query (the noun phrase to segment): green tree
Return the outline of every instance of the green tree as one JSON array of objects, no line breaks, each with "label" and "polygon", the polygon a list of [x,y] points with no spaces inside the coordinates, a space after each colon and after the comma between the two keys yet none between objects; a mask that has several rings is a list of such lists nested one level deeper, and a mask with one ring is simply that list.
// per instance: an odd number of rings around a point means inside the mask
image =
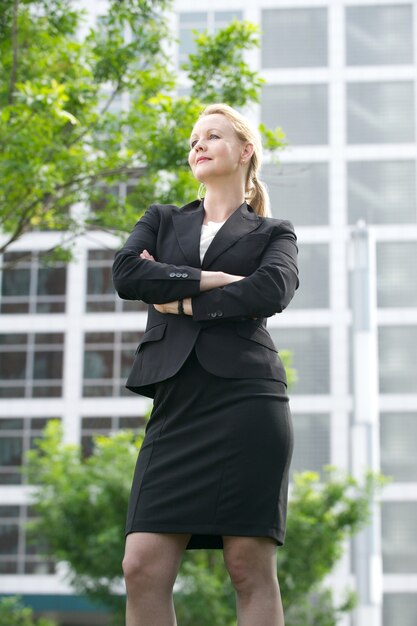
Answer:
[{"label": "green tree", "polygon": [[55,626],[55,623],[49,620],[42,618],[35,620],[32,609],[24,606],[20,599],[16,597],[5,597],[0,599],[0,626]]},{"label": "green tree", "polygon": [[[31,483],[37,486],[34,505],[39,517],[34,523],[36,533],[46,539],[52,554],[70,565],[70,579],[77,590],[105,603],[119,615],[125,601],[121,596],[114,593],[120,581],[124,538],[124,524],[131,479],[137,454],[144,435],[121,432],[109,437],[97,436],[93,455],[83,459],[78,445],[63,445],[60,422],[50,422],[37,448],[28,454],[28,475]],[[335,605],[330,592],[322,587],[322,580],[332,569],[341,555],[345,540],[365,525],[369,515],[369,501],[382,480],[372,475],[366,476],[363,484],[359,484],[352,478],[328,467],[321,478],[316,473],[304,473],[295,477],[289,508],[286,546],[279,550],[279,577],[288,626],[335,626],[339,614],[350,609],[353,603],[352,595],[348,593],[340,606]],[[179,622],[183,626],[231,626],[235,624],[234,593],[223,564],[221,551],[190,551],[185,554],[180,573],[176,602]]]},{"label": "green tree", "polygon": [[[243,60],[244,51],[259,44],[258,29],[248,22],[234,22],[215,35],[201,34],[197,40],[196,51],[183,67],[190,81],[192,95],[176,98],[177,79],[169,52],[173,39],[168,27],[167,16],[172,0],[110,0],[106,12],[95,27],[88,28],[83,13],[73,0],[2,0],[0,25],[0,229],[5,235],[0,252],[27,232],[44,228],[62,231],[62,246],[56,250],[69,259],[71,242],[88,228],[104,228],[116,233],[129,230],[150,202],[185,202],[196,197],[196,184],[189,171],[186,157],[189,132],[202,106],[201,101],[221,100],[237,106],[257,100],[262,82]],[[268,148],[274,150],[283,146],[283,133],[262,128]],[[123,199],[114,193],[114,186],[123,181],[129,182],[127,195]],[[91,213],[73,207],[92,206]]]}]

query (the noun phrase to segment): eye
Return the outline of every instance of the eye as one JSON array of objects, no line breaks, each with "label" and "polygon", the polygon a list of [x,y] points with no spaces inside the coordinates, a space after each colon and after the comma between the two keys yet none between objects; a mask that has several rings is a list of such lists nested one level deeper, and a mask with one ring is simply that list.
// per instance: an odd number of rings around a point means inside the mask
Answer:
[{"label": "eye", "polygon": [[196,145],[197,141],[198,140],[194,140],[190,143],[190,147],[192,148]]},{"label": "eye", "polygon": [[210,139],[214,138],[217,139],[221,138],[219,136],[213,133],[211,133],[209,137]]}]

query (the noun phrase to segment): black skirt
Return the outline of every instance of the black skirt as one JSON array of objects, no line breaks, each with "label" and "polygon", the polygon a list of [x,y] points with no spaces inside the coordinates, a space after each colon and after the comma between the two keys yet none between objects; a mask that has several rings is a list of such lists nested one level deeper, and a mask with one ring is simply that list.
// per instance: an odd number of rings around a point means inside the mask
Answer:
[{"label": "black skirt", "polygon": [[153,409],[139,455],[134,475],[128,510],[126,532],[187,533],[192,535],[186,548],[223,548],[223,536],[252,536],[273,538],[279,546],[284,543],[288,487],[288,475],[293,445],[292,423],[285,384],[273,380],[220,378],[203,369],[193,351],[179,372],[173,377],[158,384]]}]

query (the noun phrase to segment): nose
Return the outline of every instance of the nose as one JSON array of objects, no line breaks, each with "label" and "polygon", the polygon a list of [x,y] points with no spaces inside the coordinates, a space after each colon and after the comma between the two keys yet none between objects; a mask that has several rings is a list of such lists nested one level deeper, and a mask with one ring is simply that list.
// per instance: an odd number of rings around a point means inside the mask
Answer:
[{"label": "nose", "polygon": [[201,142],[201,140],[198,140],[194,147],[195,151],[197,152],[205,149],[205,147],[204,143]]}]

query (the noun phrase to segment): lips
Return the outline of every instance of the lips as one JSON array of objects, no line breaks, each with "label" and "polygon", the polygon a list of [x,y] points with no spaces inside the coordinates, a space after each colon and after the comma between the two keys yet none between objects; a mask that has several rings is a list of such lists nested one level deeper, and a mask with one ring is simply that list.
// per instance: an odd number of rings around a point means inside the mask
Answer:
[{"label": "lips", "polygon": [[206,157],[201,157],[199,158],[198,158],[196,162],[197,164],[211,160],[210,158]]}]

